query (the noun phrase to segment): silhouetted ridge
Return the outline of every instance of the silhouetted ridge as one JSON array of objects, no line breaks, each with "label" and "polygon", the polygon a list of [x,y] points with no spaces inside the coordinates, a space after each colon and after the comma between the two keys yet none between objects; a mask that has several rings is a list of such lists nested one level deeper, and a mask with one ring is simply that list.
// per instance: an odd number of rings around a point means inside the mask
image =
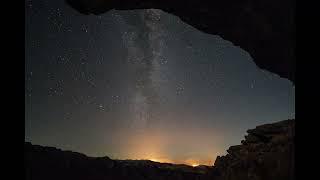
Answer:
[{"label": "silhouetted ridge", "polygon": [[26,142],[25,147],[26,173],[26,179],[31,180],[36,180],[40,179],[53,180],[75,179],[80,180],[130,180],[148,180],[152,179],[159,180],[186,180],[207,179],[206,176],[207,170],[203,168],[195,168],[185,165],[178,165],[167,163],[162,163],[145,160],[113,160],[107,157],[97,158],[89,157],[83,154],[69,151],[63,151],[59,149],[51,147],[44,147]]},{"label": "silhouetted ridge", "polygon": [[207,166],[192,167],[185,165],[178,165],[167,163],[162,163],[145,160],[113,160],[107,157],[98,157],[100,158],[89,157],[83,154],[70,151],[63,151],[59,149],[51,147],[45,147],[25,142],[26,180],[68,180],[72,179],[83,180],[294,180],[294,150],[295,120],[287,120],[276,123],[267,124],[248,130],[248,134],[243,141],[241,145],[232,146],[227,150],[228,154],[217,158],[213,167]]}]

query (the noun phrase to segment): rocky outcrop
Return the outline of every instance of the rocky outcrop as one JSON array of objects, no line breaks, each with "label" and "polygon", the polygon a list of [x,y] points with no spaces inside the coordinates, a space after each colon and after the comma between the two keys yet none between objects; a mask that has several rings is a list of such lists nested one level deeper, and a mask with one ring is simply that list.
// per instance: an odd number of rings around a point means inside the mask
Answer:
[{"label": "rocky outcrop", "polygon": [[252,0],[193,0],[66,0],[73,8],[84,14],[100,14],[113,9],[123,10],[156,8],[175,15],[179,17],[185,22],[206,33],[218,35],[227,40],[232,42],[236,45],[249,52],[257,66],[279,75],[290,80],[295,83],[295,0],[264,0],[260,1]]},{"label": "rocky outcrop", "polygon": [[263,125],[247,131],[248,133],[241,145],[231,146],[227,151],[227,156],[217,157],[213,167],[205,166],[193,167],[185,165],[177,165],[173,164],[139,160],[113,160],[107,157],[95,158],[69,151],[64,151],[50,147],[44,147],[25,142],[25,174],[27,180],[68,180],[72,179],[83,180],[163,180],[294,180],[294,148],[295,126],[295,120],[287,120],[276,123]]},{"label": "rocky outcrop", "polygon": [[278,123],[262,125],[247,131],[248,134],[243,141],[241,145],[232,146],[227,150],[228,154],[226,156],[218,157],[215,162],[213,173],[216,180],[290,180],[294,180],[294,147],[295,125],[295,120],[287,120]]}]

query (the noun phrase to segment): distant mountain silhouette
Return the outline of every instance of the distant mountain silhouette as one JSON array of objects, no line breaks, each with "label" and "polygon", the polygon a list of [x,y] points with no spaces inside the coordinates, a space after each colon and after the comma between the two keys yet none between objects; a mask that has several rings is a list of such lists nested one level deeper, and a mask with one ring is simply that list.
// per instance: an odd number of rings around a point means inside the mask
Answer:
[{"label": "distant mountain silhouette", "polygon": [[37,145],[33,145],[29,142],[25,142],[25,175],[27,180],[124,180],[288,180],[294,179],[294,150],[295,120],[287,120],[276,123],[263,125],[247,131],[248,133],[241,145],[236,146],[232,146],[227,150],[228,154],[222,157],[217,157],[214,166],[205,166],[193,167],[186,165],[178,165],[166,163],[160,163],[147,160],[113,160],[107,157],[99,157],[97,158],[89,157],[83,154],[69,151],[64,151],[51,147],[45,147]]}]

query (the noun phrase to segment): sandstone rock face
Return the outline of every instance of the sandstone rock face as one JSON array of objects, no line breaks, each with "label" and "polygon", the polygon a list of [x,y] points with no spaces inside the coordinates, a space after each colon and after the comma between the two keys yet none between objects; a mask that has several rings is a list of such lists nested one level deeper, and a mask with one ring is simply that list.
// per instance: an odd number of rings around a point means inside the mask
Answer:
[{"label": "sandstone rock face", "polygon": [[290,80],[295,83],[295,0],[225,0],[132,0],[66,0],[73,8],[84,14],[99,14],[104,13],[112,9],[124,10],[156,8],[175,15],[179,17],[185,22],[198,29],[203,32],[220,36],[225,39],[234,43],[234,45],[239,46],[250,54],[258,67],[270,71]]},{"label": "sandstone rock face", "polygon": [[247,131],[248,134],[242,142],[242,145],[232,146],[227,150],[228,154],[226,156],[218,157],[215,162],[213,173],[216,180],[290,180],[294,179],[294,147],[295,125],[295,120],[287,120],[276,123],[263,125]]}]

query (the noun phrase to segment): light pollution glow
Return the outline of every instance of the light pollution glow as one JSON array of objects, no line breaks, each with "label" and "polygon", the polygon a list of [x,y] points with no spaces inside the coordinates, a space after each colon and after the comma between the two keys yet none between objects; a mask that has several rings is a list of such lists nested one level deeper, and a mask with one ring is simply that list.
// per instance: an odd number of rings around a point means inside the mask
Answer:
[{"label": "light pollution glow", "polygon": [[[44,6],[39,4],[27,9],[26,22],[26,98],[25,139],[35,144],[57,147],[83,153],[89,156],[108,156],[114,159],[146,159],[162,162],[193,165],[212,165],[218,155],[223,155],[228,147],[239,143],[248,128],[294,117],[294,90],[291,83],[274,75],[260,71],[256,66],[248,54],[219,37],[204,34],[184,23],[177,17],[157,10],[123,11],[111,11],[99,17],[91,16],[81,16],[57,4],[58,1],[47,1],[49,7],[59,9],[56,14]],[[56,28],[57,22],[61,22],[62,27]]]},{"label": "light pollution glow", "polygon": [[127,132],[127,134],[122,133],[115,136],[117,140],[121,139],[123,149],[119,149],[118,157],[122,159],[150,160],[156,162],[180,164],[186,164],[191,166],[204,165],[212,166],[217,155],[221,155],[217,152],[221,152],[223,148],[218,149],[217,146],[221,140],[219,140],[212,135],[201,131],[201,128],[187,127],[180,127],[186,130],[184,131],[175,131],[171,129],[152,129],[136,132]]}]

